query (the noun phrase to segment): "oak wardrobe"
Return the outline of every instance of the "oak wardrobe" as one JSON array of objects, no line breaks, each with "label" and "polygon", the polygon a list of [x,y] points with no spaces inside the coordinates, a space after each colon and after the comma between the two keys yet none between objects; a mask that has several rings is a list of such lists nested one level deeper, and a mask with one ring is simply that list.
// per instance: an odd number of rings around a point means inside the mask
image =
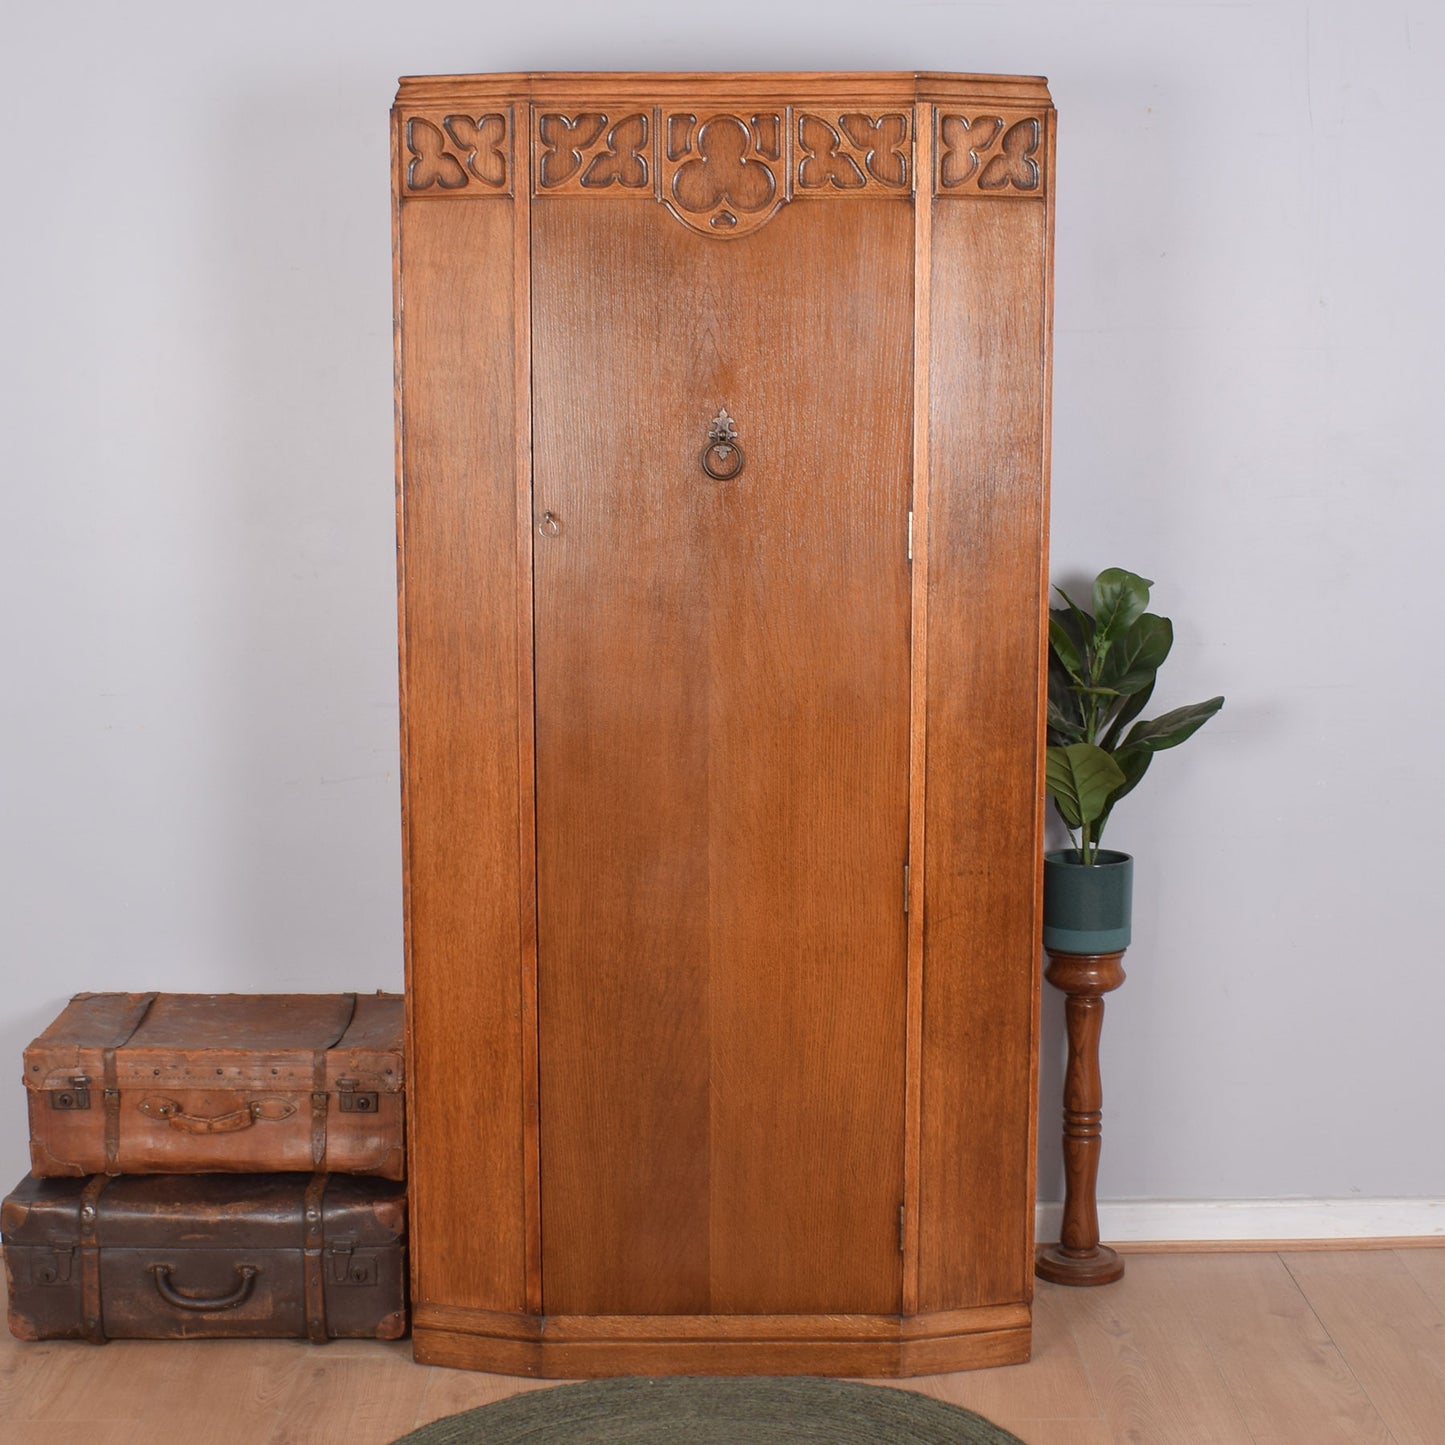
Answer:
[{"label": "oak wardrobe", "polygon": [[747,1373],[920,1374],[1027,1358],[1032,1287],[1053,113],[1044,82],[1026,77],[877,74],[488,74],[403,80],[394,111],[398,444],[413,1304],[418,1359],[512,1374]]}]

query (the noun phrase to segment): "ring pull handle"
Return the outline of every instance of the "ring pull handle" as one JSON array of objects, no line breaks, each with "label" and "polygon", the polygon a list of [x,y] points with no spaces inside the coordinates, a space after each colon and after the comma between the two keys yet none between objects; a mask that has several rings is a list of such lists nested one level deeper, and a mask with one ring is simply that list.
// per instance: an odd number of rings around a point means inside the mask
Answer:
[{"label": "ring pull handle", "polygon": [[744,454],[737,442],[737,428],[724,407],[712,422],[708,434],[708,442],[701,454],[701,464],[706,474],[713,479],[722,481],[731,480],[740,474],[745,464]]},{"label": "ring pull handle", "polygon": [[561,529],[560,521],[552,511],[548,510],[543,512],[541,521],[538,527],[538,531],[541,535],[552,538],[559,536]]},{"label": "ring pull handle", "polygon": [[251,1101],[239,1109],[215,1116],[199,1116],[185,1113],[177,1101],[159,1097],[146,1097],[138,1106],[139,1112],[166,1123],[173,1129],[186,1134],[205,1135],[235,1132],[246,1129],[261,1121],[279,1121],[295,1113],[295,1105],[291,1101],[276,1099]]},{"label": "ring pull handle", "polygon": [[166,1302],[176,1308],[200,1312],[227,1310],[244,1304],[253,1291],[255,1281],[260,1272],[259,1268],[251,1265],[237,1265],[236,1270],[239,1280],[237,1287],[228,1294],[216,1296],[189,1295],[177,1290],[171,1283],[171,1266],[164,1264],[153,1264],[148,1267],[153,1275],[157,1291]]}]

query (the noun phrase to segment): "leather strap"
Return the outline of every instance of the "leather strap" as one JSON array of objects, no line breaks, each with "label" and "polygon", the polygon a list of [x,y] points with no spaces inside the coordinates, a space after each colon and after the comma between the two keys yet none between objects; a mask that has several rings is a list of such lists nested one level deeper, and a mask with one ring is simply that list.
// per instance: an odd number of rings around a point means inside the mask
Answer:
[{"label": "leather strap", "polygon": [[127,1021],[128,1025],[102,1051],[105,1165],[107,1174],[121,1173],[118,1161],[120,1123],[120,1092],[118,1084],[116,1055],[118,1050],[126,1045],[142,1024],[157,996],[155,991],[143,996],[134,1014]]},{"label": "leather strap", "polygon": [[105,1343],[100,1280],[100,1252],[98,1232],[99,1197],[111,1180],[108,1174],[96,1174],[88,1180],[80,1195],[79,1234],[81,1286],[81,1324],[84,1337],[95,1344]]},{"label": "leather strap", "polygon": [[326,1327],[326,1307],[323,1266],[324,1228],[323,1200],[329,1177],[324,1173],[317,1173],[309,1181],[303,1202],[303,1257],[305,1309],[307,1338],[313,1343],[325,1343],[328,1338]]},{"label": "leather strap", "polygon": [[327,1129],[330,1100],[327,1090],[327,1057],[329,1050],[337,1045],[349,1030],[355,1014],[356,994],[341,994],[341,1012],[338,1028],[329,1042],[317,1048],[313,1056],[311,1153],[313,1170],[323,1170],[326,1163]]}]

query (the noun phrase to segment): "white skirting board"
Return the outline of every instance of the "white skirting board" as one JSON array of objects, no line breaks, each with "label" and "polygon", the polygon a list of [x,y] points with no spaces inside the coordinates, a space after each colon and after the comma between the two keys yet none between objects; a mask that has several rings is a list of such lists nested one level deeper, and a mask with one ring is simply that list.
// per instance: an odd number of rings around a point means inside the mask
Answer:
[{"label": "white skirting board", "polygon": [[[1098,1202],[1100,1240],[1106,1243],[1143,1243],[1239,1241],[1425,1238],[1445,1238],[1445,1198],[1404,1198],[1288,1199],[1177,1201],[1127,1200]],[[1063,1204],[1039,1204],[1036,1213],[1037,1239],[1048,1243],[1058,1239]]]}]

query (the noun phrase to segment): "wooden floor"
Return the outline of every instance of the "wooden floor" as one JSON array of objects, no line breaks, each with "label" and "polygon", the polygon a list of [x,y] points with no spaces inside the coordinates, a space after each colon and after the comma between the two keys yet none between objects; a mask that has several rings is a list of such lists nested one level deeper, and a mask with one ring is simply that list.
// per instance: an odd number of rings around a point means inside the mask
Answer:
[{"label": "wooden floor", "polygon": [[[908,1387],[978,1410],[1033,1445],[1420,1445],[1445,1445],[1445,1248],[1130,1255],[1125,1280],[1096,1290],[1039,1285],[1033,1362],[1023,1366],[910,1381]],[[417,1424],[543,1384],[415,1366],[406,1343],[199,1342],[24,1345],[5,1335],[0,1347],[0,1440],[11,1445],[324,1445],[383,1445]]]}]

